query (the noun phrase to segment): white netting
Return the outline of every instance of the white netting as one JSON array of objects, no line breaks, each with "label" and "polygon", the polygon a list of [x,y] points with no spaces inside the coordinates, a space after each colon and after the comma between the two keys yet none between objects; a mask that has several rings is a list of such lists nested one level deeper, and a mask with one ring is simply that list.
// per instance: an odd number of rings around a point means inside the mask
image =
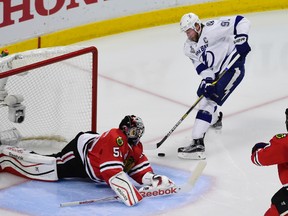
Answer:
[{"label": "white netting", "polygon": [[[29,70],[23,73],[9,76],[7,81],[2,77],[4,72],[27,65],[40,62],[49,59],[83,49],[83,47],[55,47],[53,48],[47,48],[28,51],[0,58],[0,132],[13,128],[17,128],[21,135],[25,138],[37,137],[51,139],[56,139],[69,141],[80,131],[86,131],[91,130],[91,114],[97,110],[92,110],[92,52],[88,53],[45,66]],[[1,93],[5,92],[9,95],[23,95],[24,101],[20,104],[25,106],[25,115],[23,123],[15,123],[8,119],[9,108],[1,98]],[[12,119],[14,113],[12,111]]]}]

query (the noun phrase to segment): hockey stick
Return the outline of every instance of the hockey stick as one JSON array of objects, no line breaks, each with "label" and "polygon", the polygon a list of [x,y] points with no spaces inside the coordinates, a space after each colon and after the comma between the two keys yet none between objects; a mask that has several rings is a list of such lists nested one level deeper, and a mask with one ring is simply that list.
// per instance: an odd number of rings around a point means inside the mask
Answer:
[{"label": "hockey stick", "polygon": [[[173,127],[164,137],[161,141],[156,144],[156,149],[154,145],[152,148],[149,148],[148,146],[147,150],[158,149],[165,141],[175,130],[184,120],[188,115],[196,106],[202,99],[205,96],[201,95],[196,101],[189,109],[181,118]],[[240,55],[241,54],[237,54],[234,58],[220,74],[217,80],[212,83],[212,85],[215,85],[223,76],[238,59],[239,59]]]},{"label": "hockey stick", "polygon": [[[145,190],[140,192],[143,198],[144,197],[148,197],[146,198],[152,197],[156,197],[168,195],[174,195],[187,192],[191,190],[201,175],[203,171],[206,166],[207,162],[203,160],[204,161],[199,161],[194,170],[191,176],[187,182],[182,186],[175,186],[165,189],[161,189],[157,188],[148,190]],[[108,202],[115,201],[120,201],[117,195],[114,196],[111,196],[102,198],[86,200],[81,201],[77,201],[61,203],[60,206],[61,207],[75,206],[78,205],[94,203]]]},{"label": "hockey stick", "polygon": [[116,196],[105,197],[105,198],[94,199],[88,200],[78,201],[68,202],[62,203],[61,202],[60,207],[65,207],[79,205],[85,204],[96,203],[107,202],[112,201],[116,201],[118,200],[118,196],[114,195]]}]

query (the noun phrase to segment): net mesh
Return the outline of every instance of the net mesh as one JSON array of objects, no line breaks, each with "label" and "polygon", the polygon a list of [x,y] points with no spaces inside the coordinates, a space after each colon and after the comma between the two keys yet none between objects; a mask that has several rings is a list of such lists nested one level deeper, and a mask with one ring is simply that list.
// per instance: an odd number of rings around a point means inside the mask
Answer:
[{"label": "net mesh", "polygon": [[[83,49],[80,47],[55,47],[53,48],[47,48],[28,51],[0,58],[0,92],[5,92],[9,95],[19,95],[23,96],[24,100],[21,105],[25,106],[24,114],[24,121],[21,123],[16,123],[11,121],[8,116],[11,115],[11,107],[6,106],[5,99],[0,101],[0,132],[15,128],[20,132],[23,140],[48,140],[54,140],[62,142],[70,141],[78,132],[91,130],[92,113],[97,111],[92,109],[92,95],[93,79],[92,72],[93,63],[92,53],[88,53],[78,56],[73,56],[66,60],[62,60],[45,66],[41,66],[41,61],[68,54]],[[31,68],[27,71],[4,78],[3,73],[19,67],[33,64],[34,63],[39,63],[41,67],[35,68]]]}]

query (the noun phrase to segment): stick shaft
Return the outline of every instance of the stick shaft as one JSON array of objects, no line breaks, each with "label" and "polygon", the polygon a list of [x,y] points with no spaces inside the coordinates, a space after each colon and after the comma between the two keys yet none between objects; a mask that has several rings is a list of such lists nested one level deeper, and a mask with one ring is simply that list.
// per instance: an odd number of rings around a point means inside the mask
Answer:
[{"label": "stick shaft", "polygon": [[108,197],[96,199],[85,200],[79,201],[68,202],[62,203],[61,202],[60,207],[64,207],[73,206],[85,204],[96,203],[105,202],[114,201],[118,201],[117,196],[110,196]]},{"label": "stick shaft", "polygon": [[203,97],[203,96],[202,94],[190,108],[181,118],[174,126],[164,137],[161,141],[156,144],[156,147],[159,148],[163,143],[175,130],[186,118],[189,114],[196,106],[201,100]]}]

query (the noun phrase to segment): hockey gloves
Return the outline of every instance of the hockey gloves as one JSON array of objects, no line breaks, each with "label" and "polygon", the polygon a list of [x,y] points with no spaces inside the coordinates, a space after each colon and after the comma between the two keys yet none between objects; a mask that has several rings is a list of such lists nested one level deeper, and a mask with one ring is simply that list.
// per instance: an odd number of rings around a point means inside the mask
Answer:
[{"label": "hockey gloves", "polygon": [[261,142],[256,144],[255,144],[253,148],[252,149],[252,154],[256,152],[257,150],[265,148],[265,147],[270,144],[262,142]]},{"label": "hockey gloves", "polygon": [[234,43],[237,51],[241,56],[241,57],[245,58],[247,55],[251,50],[251,49],[248,43],[248,35],[244,34],[238,34],[240,35],[235,35],[234,39],[235,37]]},{"label": "hockey gloves", "polygon": [[197,91],[198,96],[200,97],[202,95],[207,98],[209,98],[213,100],[213,98],[214,100],[216,96],[217,98],[216,90],[216,86],[211,83],[213,83],[213,79],[210,77],[205,78],[207,79],[203,79]]},{"label": "hockey gloves", "polygon": [[139,189],[140,192],[144,190],[149,190],[155,188],[159,188],[163,189],[172,187],[175,185],[173,181],[167,177],[168,176],[154,174],[150,172],[148,172],[143,176],[142,181],[142,183],[146,185],[148,185]]}]

